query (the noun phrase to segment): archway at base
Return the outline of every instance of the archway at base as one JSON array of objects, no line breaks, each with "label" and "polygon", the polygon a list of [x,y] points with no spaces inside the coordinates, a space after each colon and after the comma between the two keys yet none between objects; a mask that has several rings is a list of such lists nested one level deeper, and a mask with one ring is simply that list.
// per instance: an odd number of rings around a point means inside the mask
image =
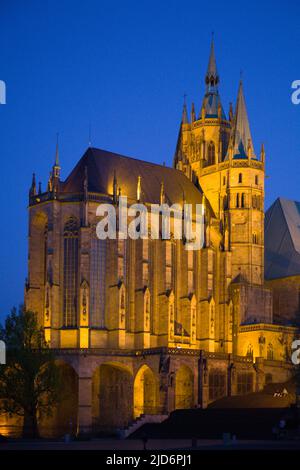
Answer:
[{"label": "archway at base", "polygon": [[194,378],[192,370],[186,365],[182,365],[177,371],[175,377],[175,409],[186,409],[194,407]]},{"label": "archway at base", "polygon": [[136,418],[142,414],[155,414],[159,413],[159,394],[158,381],[154,373],[147,365],[143,365],[138,371],[135,378],[134,383],[134,418]]},{"label": "archway at base", "polygon": [[40,434],[44,437],[59,437],[67,434],[71,434],[75,435],[77,431],[78,405],[78,376],[73,367],[61,360],[57,360],[56,363],[60,370],[61,381],[60,400],[53,408],[49,416],[45,416],[38,420]]},{"label": "archway at base", "polygon": [[115,428],[126,426],[132,420],[133,414],[133,380],[132,375],[128,368],[122,364],[118,363],[105,363],[98,367],[93,374],[92,383],[92,409],[93,427],[95,432],[108,431]]}]

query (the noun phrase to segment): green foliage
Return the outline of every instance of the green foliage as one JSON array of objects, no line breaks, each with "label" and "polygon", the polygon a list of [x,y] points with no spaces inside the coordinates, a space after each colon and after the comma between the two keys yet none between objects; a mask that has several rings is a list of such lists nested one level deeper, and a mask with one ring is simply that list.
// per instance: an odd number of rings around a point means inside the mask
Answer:
[{"label": "green foliage", "polygon": [[18,313],[15,307],[6,319],[4,326],[0,326],[0,338],[6,343],[7,359],[6,365],[0,366],[0,412],[24,416],[25,425],[34,428],[32,435],[37,435],[37,416],[50,415],[53,407],[59,400],[61,385],[61,380],[58,366],[55,363],[54,355],[45,340],[43,329],[39,327],[36,314],[30,311],[26,311],[20,306]]}]

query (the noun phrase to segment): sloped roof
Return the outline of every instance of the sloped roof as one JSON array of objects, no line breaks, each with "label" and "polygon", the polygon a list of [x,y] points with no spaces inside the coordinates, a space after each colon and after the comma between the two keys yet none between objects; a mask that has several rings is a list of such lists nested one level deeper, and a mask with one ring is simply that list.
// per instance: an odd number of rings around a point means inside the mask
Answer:
[{"label": "sloped roof", "polygon": [[[234,118],[234,122],[232,127],[230,139],[233,147],[233,159],[241,159],[248,158],[248,145],[250,144],[253,157],[251,158],[255,158],[254,152],[254,148],[250,130],[249,121],[246,106],[243,90],[242,80],[239,84],[238,94]],[[229,154],[227,152],[226,159],[229,159]]]},{"label": "sloped roof", "polygon": [[267,211],[265,217],[265,279],[272,279],[296,275],[300,275],[300,202],[280,198],[279,197]]},{"label": "sloped roof", "polygon": [[185,198],[186,202],[195,204],[202,202],[202,196],[201,192],[181,171],[168,167],[144,161],[95,148],[89,148],[63,183],[61,187],[62,191],[66,193],[79,193],[83,191],[83,184],[85,172],[87,168],[88,186],[89,192],[113,195],[113,182],[115,173],[117,181],[117,186],[121,188],[121,194],[136,201],[137,185],[138,177],[141,176],[141,183],[142,193],[141,202],[154,203],[160,203],[161,182],[163,182],[166,202],[170,204],[177,203],[183,204],[183,198]]}]

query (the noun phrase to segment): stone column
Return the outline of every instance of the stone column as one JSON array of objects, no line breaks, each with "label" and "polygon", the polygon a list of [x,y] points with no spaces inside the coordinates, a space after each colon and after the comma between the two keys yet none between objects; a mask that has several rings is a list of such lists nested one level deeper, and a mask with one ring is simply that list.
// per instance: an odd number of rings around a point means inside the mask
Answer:
[{"label": "stone column", "polygon": [[232,357],[230,354],[229,358],[228,375],[228,380],[227,395],[229,396],[233,396],[237,394],[237,380],[236,367],[234,363],[233,361],[232,363]]},{"label": "stone column", "polygon": [[169,413],[175,410],[175,382],[176,378],[175,375],[175,371],[172,370],[168,375],[167,396],[167,408]]},{"label": "stone column", "polygon": [[86,434],[92,432],[92,377],[86,377],[82,376],[84,377],[79,377],[78,382],[78,413],[77,434]]},{"label": "stone column", "polygon": [[265,383],[264,363],[264,358],[262,357],[256,357],[255,363],[254,368],[255,366],[256,376],[256,384],[255,391],[258,391],[256,392],[263,390]]},{"label": "stone column", "polygon": [[199,383],[198,390],[198,402],[200,407],[203,408],[207,408],[208,403],[209,399],[209,394],[208,373],[208,369],[207,360],[204,356],[204,352],[200,350],[200,358],[198,364],[198,385]]}]

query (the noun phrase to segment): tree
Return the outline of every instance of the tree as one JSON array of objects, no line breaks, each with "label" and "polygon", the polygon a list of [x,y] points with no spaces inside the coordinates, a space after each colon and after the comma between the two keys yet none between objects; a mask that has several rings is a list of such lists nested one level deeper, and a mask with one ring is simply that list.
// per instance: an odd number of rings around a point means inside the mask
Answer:
[{"label": "tree", "polygon": [[0,325],[0,339],[5,342],[7,354],[6,365],[0,366],[0,413],[7,413],[11,416],[16,415],[24,417],[23,432],[23,437],[38,437],[38,431],[37,418],[46,415],[50,416],[54,405],[58,402],[61,388],[61,382],[59,369],[55,362],[54,356],[45,339],[43,329],[39,327],[36,314],[26,310],[21,306],[18,311],[14,308],[6,319],[4,327]]}]

